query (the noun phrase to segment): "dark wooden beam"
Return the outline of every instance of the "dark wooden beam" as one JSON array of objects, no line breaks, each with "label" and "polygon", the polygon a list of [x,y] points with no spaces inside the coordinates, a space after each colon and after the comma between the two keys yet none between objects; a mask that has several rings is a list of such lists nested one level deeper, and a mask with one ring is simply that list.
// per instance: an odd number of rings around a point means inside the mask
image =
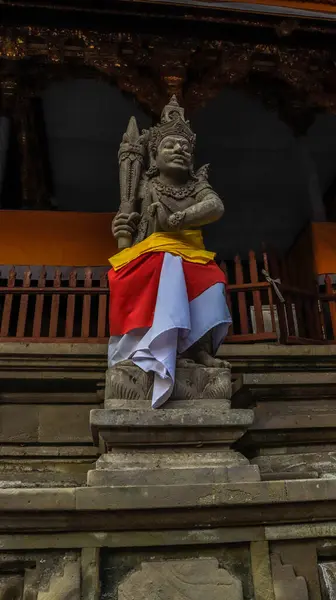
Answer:
[{"label": "dark wooden beam", "polygon": [[336,221],[336,176],[335,176],[329,187],[324,195],[323,199],[326,211],[328,221]]}]

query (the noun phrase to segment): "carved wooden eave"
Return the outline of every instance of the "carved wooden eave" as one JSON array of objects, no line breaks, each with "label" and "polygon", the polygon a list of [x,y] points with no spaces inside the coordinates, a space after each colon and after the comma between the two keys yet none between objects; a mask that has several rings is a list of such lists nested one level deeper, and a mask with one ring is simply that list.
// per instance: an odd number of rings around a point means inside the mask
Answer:
[{"label": "carved wooden eave", "polygon": [[[335,12],[336,0],[298,0],[300,1],[286,0],[205,0],[201,0],[196,3],[207,11],[216,10],[231,10],[239,12],[248,12],[267,15],[272,14],[286,16],[297,16],[309,18],[316,17],[314,18],[336,19]],[[189,8],[197,4],[192,0],[142,0],[143,3],[148,4],[158,3],[164,5],[169,6],[173,5],[178,6],[184,6]],[[122,0],[125,2],[130,2],[130,0]]]},{"label": "carved wooden eave", "polygon": [[[227,11],[248,12],[267,15],[274,14],[285,16],[299,16],[309,18],[313,17],[334,19],[334,8],[336,4],[336,0],[212,0],[168,0],[137,0],[136,4],[146,11],[150,5],[155,6],[160,5],[169,9],[177,7],[183,7],[190,10],[197,9],[205,9],[208,14],[214,11]],[[134,0],[100,0],[99,4],[94,0],[3,0],[4,5],[20,8],[25,8],[29,7],[37,9],[70,10],[100,13],[112,13],[119,9],[128,11],[128,6],[136,5]]]},{"label": "carved wooden eave", "polygon": [[[215,10],[223,11],[228,10],[240,12],[270,15],[279,15],[289,17],[318,18],[325,19],[336,20],[335,10],[336,0],[297,0],[299,1],[288,0],[198,0],[197,3],[193,0],[140,0],[144,4],[159,4],[167,6],[182,6],[188,8],[196,7],[197,6],[204,9],[208,12]],[[132,0],[121,0],[126,4]],[[106,2],[106,6],[111,6],[112,2]]]},{"label": "carved wooden eave", "polygon": [[312,114],[319,110],[336,111],[336,52],[331,44],[299,45],[296,36],[296,32],[274,31],[272,41],[262,44],[258,35],[248,41],[216,38],[208,39],[203,36],[182,36],[178,33],[168,34],[123,32],[105,33],[90,30],[56,29],[37,27],[1,27],[0,29],[0,63],[3,98],[13,95],[17,88],[22,96],[39,93],[51,80],[82,76],[103,77],[115,83],[123,91],[134,95],[143,107],[153,113],[158,113],[169,96],[175,93],[190,111],[205,104],[226,86],[238,87],[261,96],[268,106],[278,109],[282,118],[295,126],[299,133],[310,124]]}]

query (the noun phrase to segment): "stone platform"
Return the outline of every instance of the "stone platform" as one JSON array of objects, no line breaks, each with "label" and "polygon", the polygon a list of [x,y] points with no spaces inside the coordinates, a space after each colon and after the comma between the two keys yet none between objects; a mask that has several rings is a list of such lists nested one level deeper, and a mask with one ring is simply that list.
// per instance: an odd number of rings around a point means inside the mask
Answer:
[{"label": "stone platform", "polygon": [[[183,595],[190,600],[215,597],[216,592],[232,600],[231,589],[239,598],[261,600],[330,600],[336,597],[336,483],[333,457],[336,435],[336,347],[291,347],[255,345],[227,346],[220,351],[232,364],[234,393],[230,401],[230,391],[214,393],[215,376],[193,380],[192,393],[178,394],[161,410],[150,409],[150,378],[144,381],[145,389],[130,371],[132,386],[120,393],[111,387],[104,408],[106,356],[105,345],[30,344],[0,344],[0,411],[2,448],[0,470],[0,594],[17,598],[44,600],[111,600],[128,598],[171,600],[182,589],[174,585],[179,574],[183,575]],[[234,481],[238,470],[249,468],[245,453],[261,473],[262,481]],[[85,485],[87,469],[101,452],[105,452],[91,476],[107,480],[99,486]],[[96,416],[95,434],[103,450],[93,448],[89,423],[89,410]],[[231,384],[221,370],[222,386]],[[256,417],[252,425],[248,425],[252,408]],[[182,443],[173,440],[172,431],[182,439]],[[108,386],[118,380],[107,375]],[[135,442],[135,432],[145,440]],[[148,444],[149,431],[156,437]],[[220,436],[214,442],[215,429]]]},{"label": "stone platform", "polygon": [[191,363],[187,366],[177,367],[175,387],[171,398],[163,408],[152,410],[150,399],[154,377],[129,364],[122,364],[106,371],[105,408],[91,410],[90,421],[95,444],[103,445],[105,451],[96,463],[96,468],[88,473],[88,486],[185,485],[223,483],[231,481],[256,481],[260,480],[259,467],[250,465],[248,460],[232,447],[253,423],[253,411],[246,409],[232,409],[230,405],[231,387],[231,368],[207,368]]}]

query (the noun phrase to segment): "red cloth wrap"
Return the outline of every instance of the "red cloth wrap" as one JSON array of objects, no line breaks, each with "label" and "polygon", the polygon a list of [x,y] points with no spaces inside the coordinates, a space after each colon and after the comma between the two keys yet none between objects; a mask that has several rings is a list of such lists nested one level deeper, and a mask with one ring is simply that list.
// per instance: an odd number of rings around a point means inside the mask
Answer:
[{"label": "red cloth wrap", "polygon": [[[123,335],[135,329],[151,327],[154,316],[157,295],[164,256],[164,252],[152,252],[142,255],[117,271],[111,269],[108,274],[110,292],[109,311],[110,335],[115,336]],[[217,283],[226,283],[224,274],[214,261],[203,265],[182,260],[189,302]]]}]

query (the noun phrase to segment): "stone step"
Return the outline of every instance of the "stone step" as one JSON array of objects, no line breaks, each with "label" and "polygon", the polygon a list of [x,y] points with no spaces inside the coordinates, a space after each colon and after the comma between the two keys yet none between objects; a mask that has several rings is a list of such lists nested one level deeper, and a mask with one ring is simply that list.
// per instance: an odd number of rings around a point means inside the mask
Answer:
[{"label": "stone step", "polygon": [[247,464],[238,466],[226,467],[216,467],[200,468],[193,466],[189,468],[178,468],[134,469],[119,470],[115,469],[98,469],[89,471],[87,482],[89,486],[135,486],[148,485],[152,486],[165,485],[169,486],[176,485],[191,485],[203,483],[206,484],[249,481],[253,482],[261,480],[258,467]]},{"label": "stone step", "polygon": [[[203,408],[221,410],[226,410],[230,409],[230,401],[225,399],[201,398],[196,398],[194,399],[169,399],[164,405],[164,410],[186,409],[195,408]],[[148,398],[132,399],[109,398],[105,400],[104,405],[105,409],[142,410],[151,410],[151,400]]]},{"label": "stone step", "polygon": [[129,470],[139,469],[182,468],[200,468],[229,467],[249,464],[248,459],[238,452],[234,450],[224,447],[202,446],[204,447],[175,446],[177,447],[157,447],[153,452],[153,448],[115,448],[109,453],[104,455],[97,460],[96,464],[96,468],[100,469]]}]

